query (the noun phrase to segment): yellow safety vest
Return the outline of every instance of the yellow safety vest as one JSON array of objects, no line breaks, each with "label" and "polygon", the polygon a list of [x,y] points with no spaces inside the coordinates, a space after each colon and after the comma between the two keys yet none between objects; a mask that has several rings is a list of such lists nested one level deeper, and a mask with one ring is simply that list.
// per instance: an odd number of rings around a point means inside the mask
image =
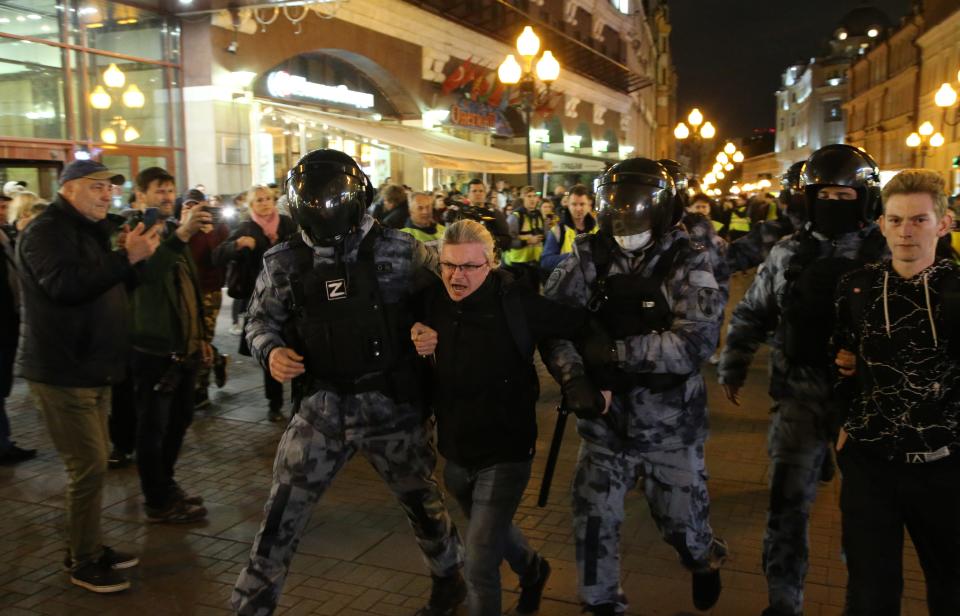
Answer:
[{"label": "yellow safety vest", "polygon": [[960,232],[956,231],[951,231],[951,248],[953,253],[953,257],[954,261],[960,263]]},{"label": "yellow safety vest", "polygon": [[719,221],[711,220],[711,222],[715,230],[716,231],[718,232],[723,228],[724,224],[723,223]]},{"label": "yellow safety vest", "polygon": [[777,220],[779,213],[777,204],[774,201],[769,204],[766,220],[770,221]]},{"label": "yellow safety vest", "polygon": [[[560,254],[566,254],[572,252],[575,238],[577,234],[571,227],[563,226],[564,234],[563,241],[561,247]],[[595,224],[593,228],[586,233],[597,233],[599,229],[599,225]]]},{"label": "yellow safety vest", "polygon": [[742,216],[737,214],[735,210],[731,211],[731,216],[729,230],[733,232],[741,232],[746,233],[750,231],[750,221],[749,216]]},{"label": "yellow safety vest", "polygon": [[[514,248],[507,250],[504,254],[504,260],[506,264],[534,262],[538,264],[542,253],[542,243],[539,245],[526,245],[519,248]],[[532,226],[532,218],[524,214],[522,217],[523,222],[519,231],[520,234],[526,234],[533,233],[538,231],[542,233],[544,229],[534,229]]]},{"label": "yellow safety vest", "polygon": [[434,247],[438,246],[445,229],[444,225],[436,224],[434,233],[430,234],[416,227],[405,227],[400,230],[407,233],[427,246]]}]

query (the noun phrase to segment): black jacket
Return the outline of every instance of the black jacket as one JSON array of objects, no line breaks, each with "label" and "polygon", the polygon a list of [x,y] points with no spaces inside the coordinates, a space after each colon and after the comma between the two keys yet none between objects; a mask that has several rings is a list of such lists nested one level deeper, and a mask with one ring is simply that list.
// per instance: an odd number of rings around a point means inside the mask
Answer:
[{"label": "black jacket", "polygon": [[[213,254],[213,265],[228,267],[227,275],[228,293],[232,298],[247,299],[252,295],[257,278],[262,268],[264,254],[273,246],[259,225],[251,219],[239,224],[229,237],[215,248]],[[285,241],[297,231],[297,226],[289,216],[281,214],[277,232],[278,238],[276,244]],[[252,250],[247,249],[237,250],[236,239],[245,236],[254,237],[257,246]]]},{"label": "black jacket", "polygon": [[474,293],[459,302],[453,302],[440,282],[430,289],[425,310],[426,324],[439,331],[433,384],[433,408],[437,419],[438,449],[447,459],[469,468],[483,468],[497,463],[525,461],[533,457],[537,433],[535,405],[539,395],[539,380],[533,361],[534,345],[543,338],[573,338],[585,323],[585,311],[550,301],[514,281],[509,273],[495,269]]},{"label": "black jacket", "polygon": [[60,195],[50,206],[28,226],[18,239],[17,255],[22,294],[21,328],[17,364],[18,374],[28,380],[64,387],[95,387],[124,381],[129,343],[128,296],[124,285],[134,279],[134,271],[123,251],[112,251],[109,239],[115,228],[111,219],[94,223],[81,215]]}]

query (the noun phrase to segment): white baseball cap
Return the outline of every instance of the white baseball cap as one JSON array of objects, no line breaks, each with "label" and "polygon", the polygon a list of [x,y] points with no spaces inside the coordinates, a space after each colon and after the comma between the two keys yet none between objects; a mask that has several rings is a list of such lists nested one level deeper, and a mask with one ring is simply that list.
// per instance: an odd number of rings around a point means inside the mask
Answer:
[{"label": "white baseball cap", "polygon": [[26,191],[27,182],[23,181],[8,181],[3,186],[3,194],[12,198],[18,193]]}]

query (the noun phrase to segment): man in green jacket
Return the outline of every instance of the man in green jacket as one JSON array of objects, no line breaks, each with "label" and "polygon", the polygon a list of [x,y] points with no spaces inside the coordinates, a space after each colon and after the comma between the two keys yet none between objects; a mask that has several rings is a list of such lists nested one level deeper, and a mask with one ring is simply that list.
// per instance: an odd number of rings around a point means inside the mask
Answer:
[{"label": "man in green jacket", "polygon": [[[174,468],[186,431],[192,420],[196,374],[201,362],[210,364],[213,350],[205,340],[202,301],[197,271],[188,246],[189,240],[203,225],[212,223],[212,215],[199,207],[188,211],[180,223],[168,218],[165,224],[166,237],[140,272],[140,283],[133,294],[133,367],[137,413],[137,461],[147,521],[157,523],[185,523],[203,519],[206,515],[202,497],[188,495],[174,480]],[[147,208],[158,207],[163,214],[168,196],[175,194],[174,178],[161,168],[150,168],[142,171],[136,178],[137,195]]]}]

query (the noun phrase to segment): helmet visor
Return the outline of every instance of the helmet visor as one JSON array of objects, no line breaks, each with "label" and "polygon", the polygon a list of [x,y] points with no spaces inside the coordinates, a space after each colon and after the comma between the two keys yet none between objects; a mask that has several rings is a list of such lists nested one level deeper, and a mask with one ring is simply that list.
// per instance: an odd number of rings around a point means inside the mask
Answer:
[{"label": "helmet visor", "polygon": [[355,176],[339,173],[328,175],[321,173],[301,173],[296,171],[291,173],[287,188],[288,199],[299,207],[307,209],[314,214],[323,218],[335,218],[335,212],[343,205],[348,205],[354,203],[364,203],[366,198],[366,189],[362,180]]},{"label": "helmet visor", "polygon": [[642,184],[616,183],[601,186],[597,192],[598,218],[602,228],[616,236],[632,235],[644,232],[658,226],[659,218],[666,214],[669,220],[672,208],[671,190]]}]

